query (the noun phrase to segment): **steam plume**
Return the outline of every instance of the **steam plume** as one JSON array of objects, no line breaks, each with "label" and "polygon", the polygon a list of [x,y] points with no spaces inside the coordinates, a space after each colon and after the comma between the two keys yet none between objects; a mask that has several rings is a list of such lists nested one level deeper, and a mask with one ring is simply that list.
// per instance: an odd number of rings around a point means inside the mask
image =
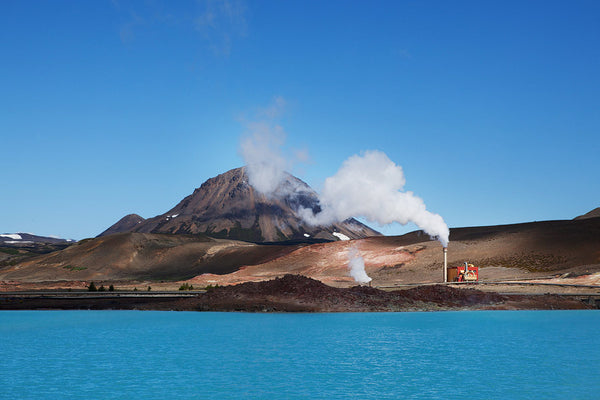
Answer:
[{"label": "steam plume", "polygon": [[348,266],[350,275],[357,283],[364,284],[370,282],[372,279],[367,274],[365,270],[364,261],[359,252],[355,247],[351,247],[348,252],[349,262]]},{"label": "steam plume", "polygon": [[427,211],[424,201],[411,191],[403,192],[402,190],[406,182],[402,168],[391,161],[382,151],[368,151],[361,155],[355,155],[346,160],[335,175],[326,179],[320,198],[322,212],[315,214],[307,208],[299,210],[302,218],[308,223],[315,225],[327,225],[353,217],[362,216],[368,220],[383,225],[397,222],[403,225],[412,222],[429,235],[438,239],[445,248],[448,244],[449,238],[449,229],[441,216]]},{"label": "steam plume", "polygon": [[252,123],[248,125],[251,132],[252,133],[241,142],[241,152],[246,163],[249,182],[257,191],[267,195],[273,194],[284,179],[287,162],[281,155],[281,149],[285,135],[282,128],[279,125],[271,126],[267,123]]},{"label": "steam plume", "polygon": [[[368,151],[361,155],[354,155],[347,159],[335,175],[326,179],[322,193],[319,197],[321,212],[316,214],[310,208],[299,208],[298,213],[305,222],[312,225],[328,225],[354,217],[363,217],[369,221],[384,225],[396,222],[403,225],[412,222],[430,236],[438,239],[445,248],[449,241],[449,229],[441,216],[428,211],[423,200],[410,191],[402,191],[406,182],[402,168],[390,160],[382,151]],[[285,157],[283,147],[286,135],[283,128],[277,122],[283,113],[286,101],[281,97],[275,97],[270,106],[259,111],[252,122],[246,122],[246,133],[241,143],[240,152],[246,163],[249,182],[255,190],[269,197],[293,195],[302,189],[289,180],[288,185],[284,185],[287,175],[285,171],[291,168],[293,157]],[[296,159],[308,158],[307,154],[300,152]]]},{"label": "steam plume", "polygon": [[282,147],[285,141],[285,131],[276,121],[283,113],[286,101],[281,97],[275,97],[271,105],[259,111],[253,121],[246,122],[246,132],[241,142],[240,152],[247,166],[247,172],[250,184],[258,191],[268,196],[273,195],[285,178],[285,171],[289,166],[283,155]]}]

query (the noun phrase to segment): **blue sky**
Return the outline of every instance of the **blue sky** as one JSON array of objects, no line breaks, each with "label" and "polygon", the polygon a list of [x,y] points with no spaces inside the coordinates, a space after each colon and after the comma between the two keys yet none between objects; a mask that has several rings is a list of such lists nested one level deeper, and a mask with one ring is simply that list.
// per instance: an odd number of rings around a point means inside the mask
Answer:
[{"label": "blue sky", "polygon": [[[346,158],[366,150],[381,150],[405,170],[406,188],[424,199],[430,211],[441,214],[450,227],[498,224],[572,218],[600,205],[600,1],[392,1],[370,2],[332,1],[19,1],[7,0],[0,3],[0,101],[1,167],[0,226],[1,232],[30,232],[78,239],[95,236],[127,213],[137,213],[147,218],[165,212],[209,178],[243,164],[238,148],[247,121],[279,98],[285,99],[285,111],[277,121],[286,132],[285,151],[305,150],[310,162],[295,165],[291,171],[318,190],[325,178],[334,174]],[[409,225],[382,228],[389,235],[416,229]]]}]

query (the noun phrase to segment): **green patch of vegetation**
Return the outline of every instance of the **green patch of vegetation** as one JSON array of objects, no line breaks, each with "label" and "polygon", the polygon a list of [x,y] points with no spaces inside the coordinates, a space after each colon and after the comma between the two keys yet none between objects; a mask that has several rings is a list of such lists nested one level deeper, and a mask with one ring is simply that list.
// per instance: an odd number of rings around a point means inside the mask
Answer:
[{"label": "green patch of vegetation", "polygon": [[92,281],[88,287],[88,291],[93,292],[98,291],[97,287],[95,286],[94,282],[93,283]]},{"label": "green patch of vegetation", "polygon": [[0,266],[14,266],[18,264],[24,259],[21,257],[17,257],[19,258],[11,258],[7,260],[0,262]]},{"label": "green patch of vegetation", "polygon": [[219,287],[219,285],[217,284],[213,286],[214,285],[210,284],[204,288],[206,289],[205,290],[209,291],[215,289]]},{"label": "green patch of vegetation", "polygon": [[72,271],[81,271],[87,269],[87,267],[78,267],[70,265],[66,265],[66,266],[61,267],[63,268]]},{"label": "green patch of vegetation", "polygon": [[115,289],[113,285],[112,284],[110,285],[108,290],[112,292],[113,291],[115,291]]},{"label": "green patch of vegetation", "polygon": [[19,254],[19,250],[12,248],[0,248],[0,252],[5,253],[11,255],[17,255]]},{"label": "green patch of vegetation", "polygon": [[193,285],[189,285],[188,283],[183,283],[179,288],[180,291],[189,290],[194,290],[194,289]]},{"label": "green patch of vegetation", "polygon": [[103,292],[107,290],[106,289],[102,284],[98,289],[99,292]]}]

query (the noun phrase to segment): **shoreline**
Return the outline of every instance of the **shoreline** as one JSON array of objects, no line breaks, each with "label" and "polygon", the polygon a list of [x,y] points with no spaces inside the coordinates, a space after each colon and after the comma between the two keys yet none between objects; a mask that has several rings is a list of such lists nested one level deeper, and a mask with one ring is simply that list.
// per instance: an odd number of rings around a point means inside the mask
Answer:
[{"label": "shoreline", "polygon": [[245,283],[233,286],[225,286],[202,291],[134,291],[118,292],[56,291],[0,292],[0,310],[143,310],[265,312],[401,312],[424,311],[479,310],[553,310],[600,309],[600,294],[573,293],[569,294],[525,293],[501,293],[473,288],[457,288],[446,285],[422,285],[406,289],[384,290],[363,286],[348,288],[335,288],[312,279],[296,275],[287,275],[270,281]]},{"label": "shoreline", "polygon": [[112,310],[171,311],[220,312],[240,312],[257,313],[284,312],[323,313],[358,312],[420,312],[443,311],[475,311],[494,310],[498,311],[535,310],[598,310],[600,307],[592,305],[581,300],[571,299],[547,299],[554,296],[536,295],[534,299],[527,295],[511,295],[507,301],[494,304],[483,304],[464,306],[441,305],[436,303],[425,303],[420,305],[379,307],[368,308],[362,307],[337,307],[331,308],[297,304],[293,302],[260,302],[240,304],[231,304],[207,305],[203,302],[185,301],[178,299],[139,298],[119,299],[88,299],[84,301],[71,299],[49,298],[42,299],[22,298],[0,298],[0,311],[19,310]]}]

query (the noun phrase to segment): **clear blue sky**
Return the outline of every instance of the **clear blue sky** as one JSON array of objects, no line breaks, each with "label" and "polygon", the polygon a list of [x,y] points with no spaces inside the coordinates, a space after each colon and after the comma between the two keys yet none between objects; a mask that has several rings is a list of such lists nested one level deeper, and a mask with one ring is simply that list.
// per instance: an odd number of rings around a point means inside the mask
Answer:
[{"label": "clear blue sky", "polygon": [[[235,1],[27,1],[7,0],[0,2],[0,132],[1,138],[0,233],[20,231],[78,239],[95,236],[127,213],[137,213],[147,218],[165,212],[210,177],[244,164],[238,152],[244,117],[271,103],[278,95],[286,101],[285,113],[279,121],[287,134],[286,148],[308,150],[310,162],[291,171],[318,189],[326,177],[333,175],[347,157],[368,149],[380,150],[405,169],[407,188],[423,198],[431,211],[442,215],[450,227],[499,224],[554,219],[569,219],[600,206],[600,1]],[[415,226],[384,228],[387,234],[407,232]]]}]

